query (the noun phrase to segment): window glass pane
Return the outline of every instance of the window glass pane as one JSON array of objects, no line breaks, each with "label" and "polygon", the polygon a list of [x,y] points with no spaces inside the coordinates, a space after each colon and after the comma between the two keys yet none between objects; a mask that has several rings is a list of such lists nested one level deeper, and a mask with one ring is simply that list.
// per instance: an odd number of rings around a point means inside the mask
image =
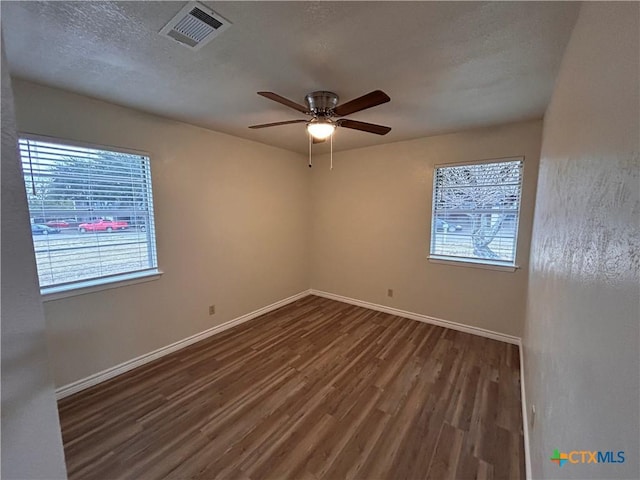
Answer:
[{"label": "window glass pane", "polygon": [[515,261],[522,178],[522,159],[506,161],[496,161],[466,165],[436,167],[434,173],[434,193],[430,252],[432,256],[457,260],[506,265],[514,265]]},{"label": "window glass pane", "polygon": [[24,178],[26,187],[40,286],[51,287],[87,280],[104,278],[120,274],[157,269],[157,261],[149,158],[141,155],[67,145],[45,141],[22,138],[19,143]]}]

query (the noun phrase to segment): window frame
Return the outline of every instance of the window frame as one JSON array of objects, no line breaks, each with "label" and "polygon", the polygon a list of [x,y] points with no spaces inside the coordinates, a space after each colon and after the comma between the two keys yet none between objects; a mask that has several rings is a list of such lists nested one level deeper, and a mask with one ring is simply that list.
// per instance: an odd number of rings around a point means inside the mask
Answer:
[{"label": "window frame", "polygon": [[[430,263],[466,267],[478,268],[499,271],[514,272],[520,268],[518,261],[519,241],[523,194],[524,187],[525,155],[514,156],[495,158],[489,158],[477,160],[436,164],[432,168],[432,198],[428,253],[427,259]],[[469,165],[478,165],[513,162],[516,161],[521,162],[520,191],[516,220],[516,226],[514,239],[513,262],[509,263],[470,257],[459,257],[434,254],[432,252],[434,239],[434,233],[436,213],[436,171],[440,168],[455,167]]]},{"label": "window frame", "polygon": [[[153,189],[153,171],[150,152],[131,148],[75,140],[65,138],[19,131],[17,137],[16,147],[18,151],[23,183],[25,179],[25,174],[22,168],[23,162],[19,144],[19,140],[29,140],[50,143],[57,145],[83,148],[134,155],[148,158],[149,164],[149,184],[152,207],[149,213],[153,219],[153,239],[155,251],[156,267],[148,269],[101,276],[96,278],[79,280],[43,287],[39,285],[42,300],[45,302],[73,296],[147,282],[159,279],[164,272],[160,268],[160,258],[158,246],[157,227]],[[34,253],[34,261],[37,269],[37,263]]]}]

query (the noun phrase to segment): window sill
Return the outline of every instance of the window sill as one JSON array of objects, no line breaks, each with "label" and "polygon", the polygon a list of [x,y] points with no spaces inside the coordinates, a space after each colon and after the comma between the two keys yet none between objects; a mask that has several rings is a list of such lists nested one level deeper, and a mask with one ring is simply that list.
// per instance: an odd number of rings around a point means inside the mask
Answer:
[{"label": "window sill", "polygon": [[514,272],[521,267],[515,265],[507,265],[480,261],[466,260],[461,259],[457,260],[447,257],[431,256],[427,258],[430,263],[441,264],[463,267],[468,267],[492,270],[497,271]]},{"label": "window sill", "polygon": [[43,302],[52,301],[69,297],[87,294],[110,289],[152,281],[159,279],[163,272],[156,270],[142,272],[123,274],[107,278],[96,279],[77,282],[72,284],[61,286],[41,288],[41,297]]}]

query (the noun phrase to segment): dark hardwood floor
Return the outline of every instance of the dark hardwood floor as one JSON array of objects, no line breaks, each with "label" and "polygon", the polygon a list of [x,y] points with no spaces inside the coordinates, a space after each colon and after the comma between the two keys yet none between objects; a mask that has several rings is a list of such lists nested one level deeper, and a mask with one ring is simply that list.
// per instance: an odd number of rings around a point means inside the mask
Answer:
[{"label": "dark hardwood floor", "polygon": [[511,345],[313,296],[308,297],[58,402],[59,407],[69,479],[158,479],[171,478],[312,479],[525,478],[522,427],[518,346]]}]

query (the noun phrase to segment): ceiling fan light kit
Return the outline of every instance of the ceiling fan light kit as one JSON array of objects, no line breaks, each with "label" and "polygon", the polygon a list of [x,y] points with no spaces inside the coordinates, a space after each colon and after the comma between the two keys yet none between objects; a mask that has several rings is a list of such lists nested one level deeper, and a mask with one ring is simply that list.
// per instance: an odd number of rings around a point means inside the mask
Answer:
[{"label": "ceiling fan light kit", "polygon": [[306,106],[299,104],[272,92],[258,92],[259,95],[282,104],[299,112],[312,117],[309,121],[301,119],[249,126],[249,128],[256,129],[298,123],[305,123],[309,137],[310,153],[309,166],[311,166],[311,144],[324,142],[328,138],[332,139],[336,127],[342,127],[385,136],[391,129],[390,127],[342,118],[333,121],[333,117],[343,117],[390,101],[390,97],[380,90],[376,90],[343,104],[338,105],[339,98],[337,94],[327,91],[317,91],[309,93],[305,97]]},{"label": "ceiling fan light kit", "polygon": [[307,130],[310,135],[314,138],[318,140],[325,140],[333,134],[336,127],[332,121],[328,119],[315,119],[310,121],[307,125]]}]

